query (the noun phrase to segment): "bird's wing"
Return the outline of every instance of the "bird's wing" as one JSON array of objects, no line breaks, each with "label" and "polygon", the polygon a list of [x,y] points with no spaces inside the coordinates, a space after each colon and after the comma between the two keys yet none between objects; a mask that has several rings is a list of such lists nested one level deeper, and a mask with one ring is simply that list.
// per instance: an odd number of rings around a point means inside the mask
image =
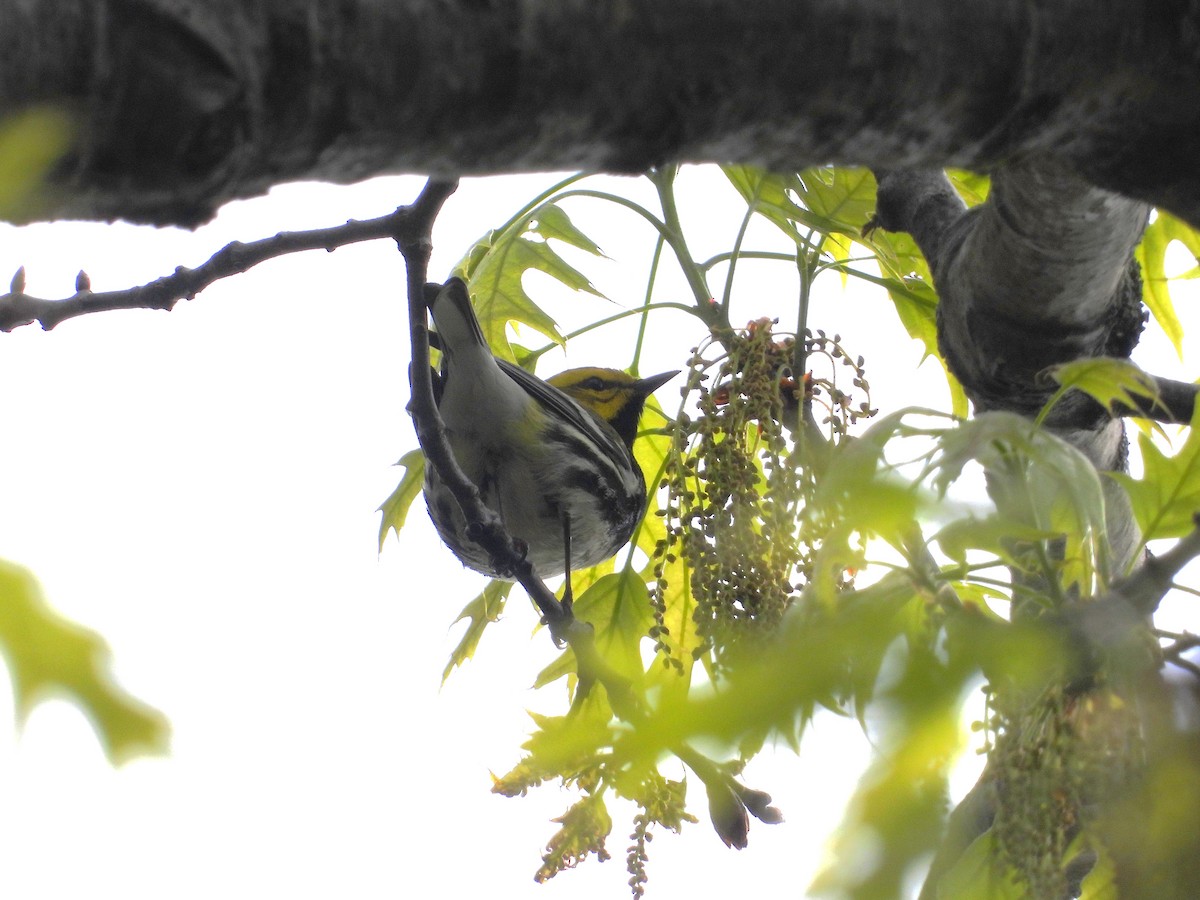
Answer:
[{"label": "bird's wing", "polygon": [[568,421],[586,435],[614,460],[624,457],[628,451],[611,426],[598,416],[587,410],[563,392],[518,366],[497,357],[500,368],[534,399],[553,413]]}]

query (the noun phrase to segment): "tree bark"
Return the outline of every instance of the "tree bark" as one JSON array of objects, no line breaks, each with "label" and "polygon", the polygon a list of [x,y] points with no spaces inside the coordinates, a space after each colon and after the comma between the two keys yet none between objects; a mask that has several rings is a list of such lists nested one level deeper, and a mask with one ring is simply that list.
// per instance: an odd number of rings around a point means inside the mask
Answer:
[{"label": "tree bark", "polygon": [[601,4],[583,0],[528,0],[522,3],[434,0],[24,0],[0,4],[0,29],[7,51],[0,60],[0,113],[50,103],[73,113],[78,142],[53,175],[53,195],[39,217],[121,218],[156,224],[198,225],[228,200],[260,194],[274,183],[311,179],[348,182],[386,173],[424,172],[443,176],[556,169],[638,172],[663,162],[735,161],[779,169],[821,164],[988,169],[1013,158],[1049,158],[1096,185],[1165,207],[1198,225],[1200,209],[1200,17],[1195,0],[916,0],[894,5],[871,0],[675,0]]},{"label": "tree bark", "polygon": [[[1058,387],[1042,373],[1051,365],[1092,357],[1129,357],[1143,328],[1141,280],[1131,257],[1148,220],[1149,206],[1091,186],[1056,165],[1020,163],[996,170],[987,202],[967,211],[944,176],[937,170],[904,170],[879,174],[878,226],[912,233],[930,265],[938,295],[939,350],[978,411],[1005,409],[1033,418]],[[1127,449],[1123,423],[1086,396],[1068,393],[1056,406],[1044,424],[1081,450],[1100,471],[1125,470]],[[1111,544],[1118,571],[1127,563],[1139,538],[1124,492],[1106,481]]]},{"label": "tree bark", "polygon": [[[939,294],[938,323],[939,348],[949,368],[960,380],[978,412],[1001,408],[1033,418],[1053,394],[1056,386],[1041,375],[1048,365],[1091,357],[1128,357],[1142,331],[1141,281],[1132,255],[1148,220],[1149,206],[1089,185],[1057,165],[1022,162],[996,170],[987,202],[967,211],[940,170],[880,171],[876,226],[911,233],[928,261]],[[1047,417],[1045,425],[1082,452],[1099,471],[1125,471],[1128,450],[1122,421],[1082,394],[1067,394]],[[941,881],[973,840],[992,827],[996,812],[1006,802],[1006,787],[990,763],[979,782],[950,817],[947,836],[934,859],[921,899],[937,897]],[[1097,599],[1081,608],[1080,653],[1097,658],[1120,638],[1134,643],[1170,582],[1169,576],[1151,592],[1152,603],[1144,607],[1123,602],[1119,591],[1107,605]],[[1114,574],[1125,570],[1141,538],[1125,491],[1107,479],[1103,483]],[[1068,870],[1064,896],[1073,897],[1095,858],[1081,855]],[[1038,615],[1045,610],[1024,610],[1014,602],[1013,619]],[[1138,570],[1143,581],[1152,574],[1148,565]]]}]

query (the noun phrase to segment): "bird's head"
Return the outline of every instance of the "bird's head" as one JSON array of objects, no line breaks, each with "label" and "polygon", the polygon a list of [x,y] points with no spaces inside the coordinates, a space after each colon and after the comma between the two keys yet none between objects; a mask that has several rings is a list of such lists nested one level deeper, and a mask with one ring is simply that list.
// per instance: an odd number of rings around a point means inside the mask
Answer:
[{"label": "bird's head", "polygon": [[560,390],[610,424],[628,447],[632,447],[641,413],[647,398],[652,392],[679,373],[675,371],[640,379],[616,369],[585,367],[565,371],[548,378],[547,382]]}]

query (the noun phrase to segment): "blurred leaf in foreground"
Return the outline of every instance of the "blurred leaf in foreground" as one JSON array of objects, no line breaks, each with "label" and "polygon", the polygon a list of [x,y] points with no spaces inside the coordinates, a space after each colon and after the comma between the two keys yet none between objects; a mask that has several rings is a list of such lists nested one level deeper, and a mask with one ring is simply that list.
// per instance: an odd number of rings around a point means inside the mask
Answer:
[{"label": "blurred leaf in foreground", "polygon": [[44,600],[39,584],[28,570],[0,559],[0,647],[11,671],[17,719],[23,723],[38,702],[63,694],[84,711],[111,761],[117,765],[137,756],[166,752],[170,729],[162,714],[126,693],[115,684],[108,669],[109,651],[101,636],[57,615]]},{"label": "blurred leaf in foreground", "polygon": [[52,167],[69,149],[73,138],[73,126],[65,112],[53,106],[39,106],[0,118],[0,216],[11,221],[21,221],[35,217],[40,193],[47,174]]}]

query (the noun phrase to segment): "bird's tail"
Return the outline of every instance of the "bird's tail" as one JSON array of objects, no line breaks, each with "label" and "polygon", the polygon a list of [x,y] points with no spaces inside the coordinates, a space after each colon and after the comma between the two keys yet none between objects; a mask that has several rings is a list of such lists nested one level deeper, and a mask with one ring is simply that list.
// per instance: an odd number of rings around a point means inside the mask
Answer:
[{"label": "bird's tail", "polygon": [[438,343],[442,351],[452,356],[483,351],[490,357],[491,352],[471,304],[466,284],[460,278],[452,277],[443,286],[427,285],[430,310],[439,336]]}]

